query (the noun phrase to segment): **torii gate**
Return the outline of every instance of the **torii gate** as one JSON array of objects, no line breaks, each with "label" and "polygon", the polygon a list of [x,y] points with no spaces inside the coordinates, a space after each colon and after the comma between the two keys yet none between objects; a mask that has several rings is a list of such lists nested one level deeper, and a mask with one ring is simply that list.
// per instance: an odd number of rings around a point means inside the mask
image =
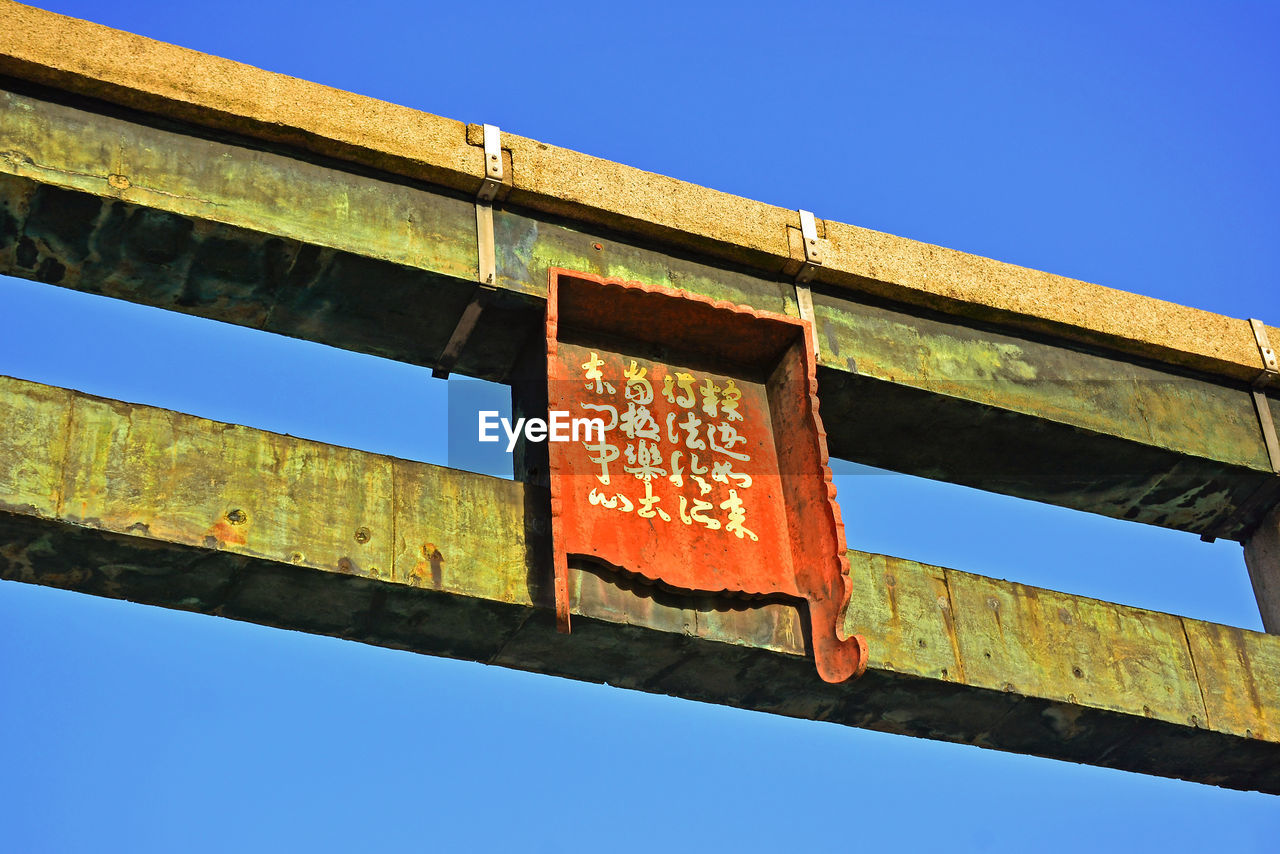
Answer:
[{"label": "torii gate", "polygon": [[[0,271],[510,384],[518,413],[546,410],[547,289],[556,268],[787,318],[809,330],[825,442],[832,455],[1131,520],[1242,541],[1267,631],[1280,633],[1280,449],[1275,438],[1278,329],[982,259],[734,197],[485,128],[454,122],[11,3],[0,4],[0,125]],[[573,632],[557,633],[548,467],[535,445],[519,448],[520,481],[508,482],[111,401],[28,382],[0,378],[0,576],[703,700],[1274,793],[1280,792],[1280,639],[1269,635],[1087,599],[850,549],[837,641],[865,636],[866,674],[856,681],[824,681],[814,671],[815,623],[794,600],[772,597],[746,608],[711,591],[649,588],[623,573],[566,559],[561,595]],[[981,385],[964,370],[986,365]]]}]

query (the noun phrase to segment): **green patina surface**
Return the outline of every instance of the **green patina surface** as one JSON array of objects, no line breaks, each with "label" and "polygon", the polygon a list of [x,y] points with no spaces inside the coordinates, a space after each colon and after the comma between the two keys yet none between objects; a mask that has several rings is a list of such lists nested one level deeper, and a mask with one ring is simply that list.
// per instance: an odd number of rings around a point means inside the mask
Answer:
[{"label": "green patina surface", "polygon": [[1135,715],[1150,716],[1192,725],[1206,718],[1197,679],[1179,617],[948,570],[947,581],[955,616],[966,683]]},{"label": "green patina surface", "polygon": [[[475,289],[476,224],[472,203],[428,189],[270,152],[51,103],[23,94],[1,93],[0,130],[8,141],[0,161],[0,269],[15,274],[422,365],[434,365]],[[833,453],[849,459],[1153,524],[1239,538],[1257,514],[1234,518],[1237,509],[1271,478],[1253,407],[1246,391],[1070,348],[850,299],[850,295],[816,292],[815,305],[822,360],[822,410]],[[793,315],[798,313],[791,284],[713,267],[508,210],[495,213],[499,295],[485,311],[456,368],[457,372],[507,382],[528,340],[541,335],[541,303],[551,265],[682,288],[693,293]]]},{"label": "green patina surface", "polygon": [[575,568],[572,586],[579,621],[570,637],[556,633],[545,594],[547,494],[536,487],[317,443],[10,379],[0,379],[0,414],[13,425],[0,440],[0,576],[386,644],[770,711],[1264,790],[1280,791],[1280,639],[851,550],[853,593],[846,625],[871,639],[871,670],[857,683],[830,686],[813,677],[798,609],[785,602],[754,603],[662,593],[604,571]]},{"label": "green patina surface", "polygon": [[1280,648],[1275,635],[1262,634],[1233,627],[1183,619],[1188,644],[1193,656],[1207,714],[1206,725],[1215,729],[1244,734],[1248,737],[1280,742],[1280,706],[1277,702],[1277,692],[1280,688]]},{"label": "green patina surface", "polygon": [[495,241],[498,248],[497,267],[499,284],[511,289],[529,293],[545,298],[549,268],[556,267],[581,271],[605,277],[665,285],[699,295],[765,310],[798,316],[794,288],[789,284],[716,268],[683,259],[508,211],[495,213]]},{"label": "green patina surface", "polygon": [[850,550],[852,592],[851,601],[857,604],[846,613],[845,629],[850,633],[861,633],[876,640],[870,644],[870,666],[908,675],[961,683],[964,676],[944,569],[911,561]]},{"label": "green patina surface", "polygon": [[0,423],[3,427],[3,440],[0,444],[0,510],[24,513],[47,518],[57,518],[60,508],[61,484],[51,476],[63,468],[67,450],[66,442],[73,392],[58,388],[0,378]]},{"label": "green patina surface", "polygon": [[392,461],[388,458],[160,410],[77,395],[73,406],[68,441],[68,462],[62,487],[62,518],[71,523],[105,530],[134,532],[168,542],[217,549],[313,568],[377,578],[391,577],[393,546]]},{"label": "green patina surface", "polygon": [[46,102],[10,92],[0,93],[0,130],[7,142],[0,156],[6,174],[162,211],[191,219],[212,221],[469,280],[476,278],[474,207],[465,202],[402,184],[345,172],[272,153],[157,129]]},{"label": "green patina surface", "polygon": [[396,460],[395,464],[394,577],[395,582],[520,605],[530,605],[539,600],[542,583],[539,547],[546,534],[535,527],[526,530],[525,493],[535,491],[542,500],[548,500],[542,492],[520,483],[455,471],[445,468]]},{"label": "green patina surface", "polygon": [[814,299],[822,346],[820,360],[825,366],[1035,416],[1157,447],[1192,454],[1265,472],[1269,466],[1248,391],[1181,377],[1126,361],[1067,349],[1058,345],[981,330],[877,306],[853,304],[837,297],[818,295]]}]

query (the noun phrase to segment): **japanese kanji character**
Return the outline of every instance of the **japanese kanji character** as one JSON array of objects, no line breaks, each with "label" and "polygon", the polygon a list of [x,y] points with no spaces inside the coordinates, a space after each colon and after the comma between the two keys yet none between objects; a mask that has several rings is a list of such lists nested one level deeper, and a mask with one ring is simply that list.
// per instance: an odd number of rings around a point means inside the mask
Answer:
[{"label": "japanese kanji character", "polygon": [[657,443],[640,440],[634,450],[631,444],[626,445],[625,453],[630,466],[624,466],[625,471],[648,483],[655,476],[666,476],[666,470],[660,467],[663,463],[664,457]]},{"label": "japanese kanji character", "polygon": [[603,485],[610,485],[610,476],[608,470],[608,463],[618,458],[619,450],[617,446],[606,442],[591,444],[583,443],[585,448],[595,456],[589,456],[590,462],[600,465],[601,469],[600,473],[595,475],[598,481]]},{"label": "japanese kanji character", "polygon": [[685,421],[678,425],[687,432],[685,443],[688,448],[701,450],[705,450],[707,446],[699,436],[699,429],[703,423],[701,419],[697,418],[692,412],[689,412]]},{"label": "japanese kanji character", "polygon": [[611,383],[603,380],[603,374],[600,367],[606,363],[593,351],[588,361],[582,364],[581,368],[585,371],[584,377],[587,381],[586,388],[590,389],[594,388],[595,394],[601,394],[606,387],[610,395],[616,391]]},{"label": "japanese kanji character", "polygon": [[[711,510],[714,505],[710,502],[701,500],[695,498],[689,516],[691,520],[701,523],[709,530],[717,530],[721,528],[721,522],[714,518],[702,515],[702,511]],[[681,496],[683,506],[684,497]]]},{"label": "japanese kanji character", "polygon": [[626,411],[619,416],[618,426],[627,437],[632,439],[641,438],[656,440],[660,440],[659,427],[646,406],[638,405],[634,402],[629,402]]},{"label": "japanese kanji character", "polygon": [[708,467],[699,465],[699,458],[697,454],[690,454],[691,459],[690,464],[690,470],[691,474],[705,474],[708,470]]},{"label": "japanese kanji character", "polygon": [[654,505],[662,499],[652,494],[652,483],[646,480],[645,484],[646,490],[645,498],[640,499],[641,508],[637,511],[637,515],[643,518],[653,518],[655,514],[664,521],[670,521],[670,517],[665,511],[660,508],[655,508]]},{"label": "japanese kanji character", "polygon": [[681,440],[675,424],[676,412],[672,411],[667,413],[666,417],[667,435],[668,440],[674,444],[679,444]]},{"label": "japanese kanji character", "polygon": [[602,506],[612,509],[617,507],[618,501],[616,495],[612,497],[606,497],[603,493],[599,492],[597,488],[593,486],[589,494],[589,504]]},{"label": "japanese kanji character", "polygon": [[726,384],[722,391],[720,405],[723,415],[727,421],[742,421],[743,417],[738,409],[742,393],[736,386],[733,379],[727,379]]},{"label": "japanese kanji character", "polygon": [[[734,445],[747,442],[746,438],[741,436],[732,425],[723,422],[713,425],[707,425],[707,436],[712,450],[741,461],[750,461],[750,455],[737,452],[730,450]],[[724,445],[718,444],[715,438],[716,427],[720,431],[720,440]]]},{"label": "japanese kanji character", "polygon": [[676,450],[671,453],[671,473],[669,477],[670,482],[675,486],[679,488],[684,487],[683,470],[678,463],[683,451]]},{"label": "japanese kanji character", "polygon": [[[664,385],[663,394],[667,400],[687,409],[692,407],[695,399],[694,392],[693,375],[677,371],[673,378],[669,372],[664,378]],[[685,393],[677,397],[673,389],[677,384]]]},{"label": "japanese kanji character", "polygon": [[611,430],[617,427],[618,423],[618,414],[615,406],[608,404],[579,403],[582,408],[600,412],[609,411],[611,416],[611,420],[604,428],[605,432]]},{"label": "japanese kanji character", "polygon": [[745,514],[743,510],[743,504],[735,489],[730,489],[728,499],[720,503],[719,507],[729,511],[728,520],[724,530],[732,532],[741,540],[746,534],[753,541],[758,541],[758,537],[755,533],[744,527],[742,523],[745,519]]},{"label": "japanese kanji character", "polygon": [[733,472],[731,462],[713,462],[712,467],[711,476],[712,480],[722,483],[728,484],[731,478],[738,482],[742,488],[749,488],[752,484],[752,480],[749,474]]},{"label": "japanese kanji character", "polygon": [[624,394],[626,399],[640,405],[646,405],[652,403],[654,395],[651,383],[646,379],[647,369],[642,367],[638,367],[636,361],[632,360],[630,366],[623,372],[626,379]]},{"label": "japanese kanji character", "polygon": [[721,391],[720,387],[715,385],[711,378],[707,378],[704,382],[700,389],[702,396],[702,410],[708,417],[715,417],[718,413],[718,399],[717,395]]}]

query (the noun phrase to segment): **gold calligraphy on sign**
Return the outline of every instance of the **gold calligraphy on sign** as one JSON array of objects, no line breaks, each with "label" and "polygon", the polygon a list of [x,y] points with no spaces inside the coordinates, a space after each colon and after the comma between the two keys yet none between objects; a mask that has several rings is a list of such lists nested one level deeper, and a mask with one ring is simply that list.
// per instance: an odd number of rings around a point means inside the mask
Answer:
[{"label": "gold calligraphy on sign", "polygon": [[747,526],[747,498],[753,481],[742,465],[751,462],[750,443],[743,431],[749,428],[740,409],[742,393],[732,378],[718,380],[683,371],[666,372],[657,396],[647,368],[632,359],[619,378],[606,376],[608,364],[594,351],[581,366],[584,387],[594,400],[578,403],[587,416],[605,421],[604,435],[599,441],[582,443],[590,463],[598,468],[588,499],[592,506],[673,524],[696,526],[756,542],[759,536]]}]

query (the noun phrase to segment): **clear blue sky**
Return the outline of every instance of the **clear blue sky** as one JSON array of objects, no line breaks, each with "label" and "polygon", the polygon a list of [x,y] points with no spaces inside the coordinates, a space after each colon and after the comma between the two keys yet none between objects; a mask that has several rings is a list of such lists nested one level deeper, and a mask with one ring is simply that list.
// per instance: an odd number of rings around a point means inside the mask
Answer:
[{"label": "clear blue sky", "polygon": [[[1224,313],[1280,322],[1280,50],[1280,5],[1268,3],[1048,3],[650,4],[631,10],[613,4],[168,2],[45,2],[45,8],[465,121],[498,123],[503,129],[774,204]],[[1280,802],[1273,797],[692,703],[11,583],[0,583],[0,852],[70,852],[480,850],[819,850],[1277,850]],[[419,369],[14,280],[0,280],[0,373],[415,459],[444,462],[444,438],[421,429],[444,387]],[[1077,593],[1260,629],[1239,547],[902,477],[846,475],[838,481],[851,545]],[[239,387],[201,385],[198,378],[229,359],[270,367]]]}]

